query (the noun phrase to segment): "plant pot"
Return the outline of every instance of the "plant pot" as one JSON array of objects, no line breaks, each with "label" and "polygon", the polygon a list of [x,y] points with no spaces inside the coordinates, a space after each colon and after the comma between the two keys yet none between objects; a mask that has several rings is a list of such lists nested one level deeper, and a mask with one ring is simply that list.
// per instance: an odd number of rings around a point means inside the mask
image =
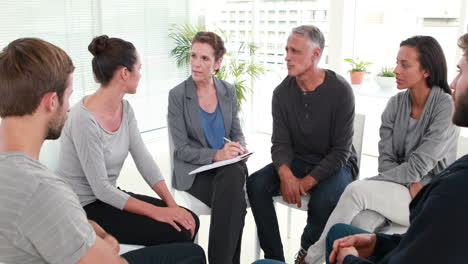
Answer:
[{"label": "plant pot", "polygon": [[351,83],[354,84],[361,84],[364,76],[365,74],[365,72],[350,72]]},{"label": "plant pot", "polygon": [[382,90],[387,91],[391,91],[396,85],[396,78],[394,77],[389,77],[375,76],[375,80],[377,84],[381,87]]}]

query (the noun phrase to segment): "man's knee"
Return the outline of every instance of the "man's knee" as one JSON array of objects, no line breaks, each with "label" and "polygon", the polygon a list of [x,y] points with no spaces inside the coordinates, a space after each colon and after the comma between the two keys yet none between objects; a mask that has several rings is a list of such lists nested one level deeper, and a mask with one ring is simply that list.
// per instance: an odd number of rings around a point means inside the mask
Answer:
[{"label": "man's knee", "polygon": [[270,180],[271,182],[272,175],[270,175],[275,173],[274,167],[270,164],[265,167],[257,171],[251,175],[247,178],[247,192],[252,194],[261,192],[261,191],[266,189],[266,185],[267,186],[271,185]]}]

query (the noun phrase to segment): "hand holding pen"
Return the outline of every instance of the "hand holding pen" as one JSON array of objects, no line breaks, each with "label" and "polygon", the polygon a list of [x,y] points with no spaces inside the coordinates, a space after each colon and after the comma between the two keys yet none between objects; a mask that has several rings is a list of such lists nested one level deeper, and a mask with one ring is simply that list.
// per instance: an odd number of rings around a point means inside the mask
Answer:
[{"label": "hand holding pen", "polygon": [[246,148],[243,148],[241,144],[237,142],[234,142],[229,139],[225,137],[222,138],[228,143],[236,143],[238,144],[240,149],[242,152],[241,154],[243,154],[247,152],[245,149]]},{"label": "hand holding pen", "polygon": [[[241,144],[239,144],[240,148],[242,152],[243,153],[238,154],[240,155],[245,154],[249,152],[244,146],[243,148]],[[228,143],[232,142],[232,141],[225,137],[223,137],[225,141],[229,142]],[[248,156],[247,158],[243,159],[243,162],[246,162],[248,160]]]},{"label": "hand holding pen", "polygon": [[237,157],[239,155],[244,154],[246,150],[237,142],[233,142],[230,140],[226,138],[223,139],[228,142],[223,146],[223,148],[218,150],[213,158],[214,161],[218,161],[230,159]]}]

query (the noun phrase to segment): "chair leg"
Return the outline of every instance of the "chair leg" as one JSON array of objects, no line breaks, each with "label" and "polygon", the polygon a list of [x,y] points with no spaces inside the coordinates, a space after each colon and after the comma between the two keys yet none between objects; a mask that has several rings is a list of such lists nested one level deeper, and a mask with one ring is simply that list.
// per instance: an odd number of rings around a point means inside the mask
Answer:
[{"label": "chair leg", "polygon": [[292,217],[292,211],[291,207],[288,207],[287,210],[287,238],[290,239],[291,237],[291,233]]}]

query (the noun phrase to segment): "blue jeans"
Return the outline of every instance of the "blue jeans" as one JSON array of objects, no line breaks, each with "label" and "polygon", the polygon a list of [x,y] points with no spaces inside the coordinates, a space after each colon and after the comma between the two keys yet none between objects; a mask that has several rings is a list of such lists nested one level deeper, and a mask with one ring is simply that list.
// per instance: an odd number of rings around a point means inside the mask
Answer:
[{"label": "blue jeans", "polygon": [[[265,254],[265,258],[285,261],[284,257],[283,246],[281,241],[277,218],[272,198],[280,195],[280,180],[276,170],[273,164],[269,164],[253,174],[247,180],[247,193],[257,227],[260,244]],[[301,248],[306,249],[318,240],[329,216],[335,207],[341,195],[345,188],[352,180],[352,173],[351,166],[348,164],[338,170],[335,174],[324,180],[309,191],[310,199],[308,206],[308,216],[306,225],[301,238]],[[296,158],[292,163],[290,168],[295,176],[302,179],[314,167]]]},{"label": "blue jeans", "polygon": [[334,224],[327,235],[326,244],[326,252],[325,256],[326,260],[326,263],[329,264],[329,258],[330,254],[333,249],[333,244],[336,239],[339,239],[348,236],[352,235],[365,233],[369,233],[369,232],[351,225],[345,224]]},{"label": "blue jeans", "polygon": [[199,246],[195,244],[191,243],[171,243],[161,245],[146,247],[136,250],[128,252],[122,255],[130,264],[192,264],[206,264],[205,255],[203,249]]}]

